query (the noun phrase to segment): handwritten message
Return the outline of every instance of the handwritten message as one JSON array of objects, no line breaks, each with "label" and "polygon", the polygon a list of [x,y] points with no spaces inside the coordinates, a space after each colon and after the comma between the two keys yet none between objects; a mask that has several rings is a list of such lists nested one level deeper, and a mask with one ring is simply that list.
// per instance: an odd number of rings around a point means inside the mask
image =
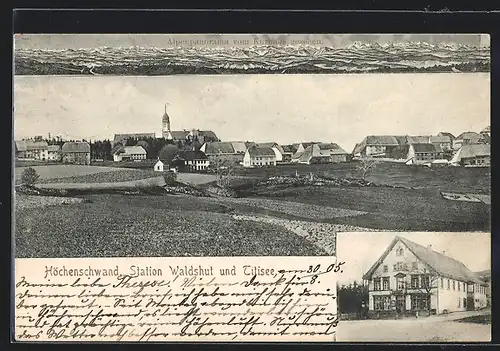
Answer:
[{"label": "handwritten message", "polygon": [[15,276],[15,338],[19,341],[143,341],[334,341],[337,323],[336,273],[341,271],[344,264],[333,257],[209,257],[203,258],[117,258],[95,259],[16,259]]}]

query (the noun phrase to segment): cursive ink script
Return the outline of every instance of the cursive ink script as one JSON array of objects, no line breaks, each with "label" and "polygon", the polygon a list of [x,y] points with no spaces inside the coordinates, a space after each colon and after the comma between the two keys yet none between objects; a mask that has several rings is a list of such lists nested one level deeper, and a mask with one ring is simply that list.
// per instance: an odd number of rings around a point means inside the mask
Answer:
[{"label": "cursive ink script", "polygon": [[[90,268],[86,259],[66,259],[57,268],[47,259],[45,264],[34,259],[16,259],[15,304],[15,335],[17,340],[36,341],[278,341],[294,340],[334,341],[337,323],[336,276],[344,264],[331,257],[260,257],[228,258],[184,258],[132,259],[101,259]],[[147,267],[142,275],[128,267]],[[151,272],[163,272],[155,275]]]}]

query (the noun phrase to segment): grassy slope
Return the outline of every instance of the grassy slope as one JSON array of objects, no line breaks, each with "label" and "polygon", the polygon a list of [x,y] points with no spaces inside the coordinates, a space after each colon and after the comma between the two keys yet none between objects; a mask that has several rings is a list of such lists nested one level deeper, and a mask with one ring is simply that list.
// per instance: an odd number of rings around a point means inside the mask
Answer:
[{"label": "grassy slope", "polygon": [[38,209],[29,209],[16,212],[16,257],[91,257],[122,256],[186,256],[291,255],[311,255],[326,254],[305,240],[279,226],[234,220],[227,212],[227,208],[220,205],[196,202],[195,198],[169,196],[165,197],[98,195],[89,198],[95,203],[85,203],[62,207],[49,207]]}]

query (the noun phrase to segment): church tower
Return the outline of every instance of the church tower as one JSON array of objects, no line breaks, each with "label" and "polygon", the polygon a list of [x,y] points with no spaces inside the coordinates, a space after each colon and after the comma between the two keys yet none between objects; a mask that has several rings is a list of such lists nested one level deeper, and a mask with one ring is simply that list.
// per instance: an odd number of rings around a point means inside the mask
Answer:
[{"label": "church tower", "polygon": [[162,136],[166,138],[170,133],[171,129],[170,126],[170,118],[166,110],[166,104],[165,106],[165,110],[162,119]]}]

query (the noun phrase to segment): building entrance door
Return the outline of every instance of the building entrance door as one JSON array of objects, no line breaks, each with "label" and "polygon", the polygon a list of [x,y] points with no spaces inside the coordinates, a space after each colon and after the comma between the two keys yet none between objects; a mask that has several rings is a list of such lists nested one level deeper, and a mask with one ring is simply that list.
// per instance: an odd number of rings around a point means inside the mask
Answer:
[{"label": "building entrance door", "polygon": [[396,309],[397,313],[400,313],[405,312],[406,308],[406,300],[404,295],[399,295],[397,296],[396,297]]}]

